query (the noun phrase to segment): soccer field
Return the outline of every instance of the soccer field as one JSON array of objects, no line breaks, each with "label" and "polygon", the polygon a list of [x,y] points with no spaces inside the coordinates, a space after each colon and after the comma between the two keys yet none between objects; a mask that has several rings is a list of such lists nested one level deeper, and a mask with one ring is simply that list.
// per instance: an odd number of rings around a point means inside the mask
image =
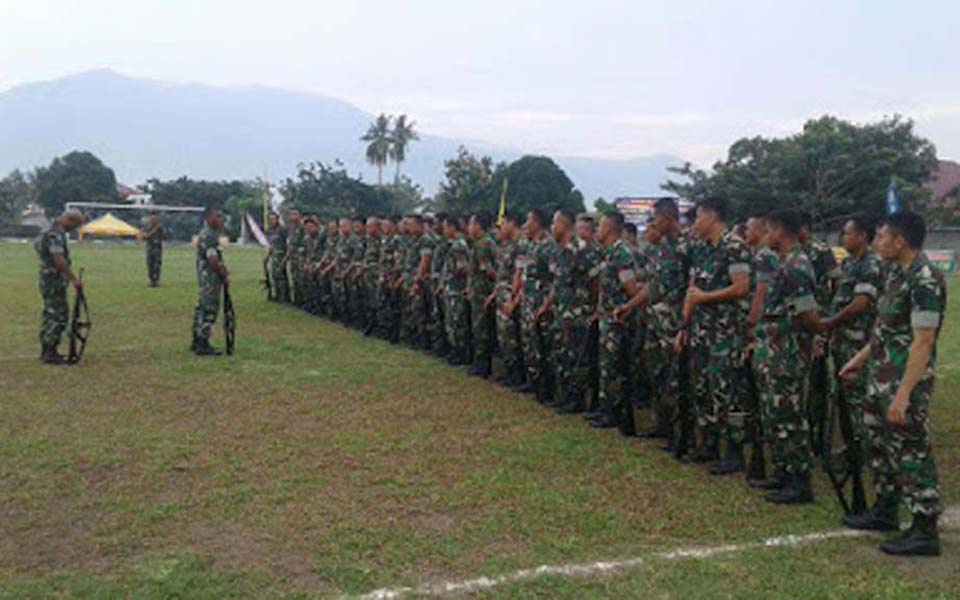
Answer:
[{"label": "soccer field", "polygon": [[[746,487],[742,477],[711,478],[702,467],[679,464],[651,443],[588,428],[580,418],[556,416],[526,396],[518,396],[436,360],[265,300],[259,284],[261,250],[226,248],[237,319],[236,356],[196,358],[188,349],[196,289],[192,247],[167,247],[161,288],[148,289],[143,249],[109,244],[73,245],[73,266],[84,268],[93,327],[87,353],[77,367],[50,367],[37,361],[40,304],[34,251],[28,244],[0,243],[4,279],[0,310],[0,597],[327,597],[412,587],[415,594],[440,590],[444,583],[504,576],[500,586],[459,588],[472,597],[565,598],[610,597],[947,597],[960,595],[960,518],[944,524],[942,558],[894,560],[875,549],[882,536],[840,537],[782,546],[758,544],[771,537],[838,531],[840,510],[823,473],[815,475],[816,505],[777,508]],[[947,508],[960,498],[960,336],[955,331],[958,285],[950,278],[951,303],[939,350],[939,378],[932,413],[935,449]],[[540,574],[515,573],[542,565],[584,565]],[[626,562],[607,573],[596,561]],[[224,346],[219,321],[213,345]],[[700,553],[670,553],[694,548],[714,550]]]}]

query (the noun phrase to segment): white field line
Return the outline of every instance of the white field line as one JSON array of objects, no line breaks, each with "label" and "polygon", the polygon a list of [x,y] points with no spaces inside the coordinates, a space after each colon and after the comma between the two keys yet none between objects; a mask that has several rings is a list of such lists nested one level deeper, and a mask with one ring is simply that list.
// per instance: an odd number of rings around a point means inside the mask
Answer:
[{"label": "white field line", "polygon": [[[760,548],[792,548],[827,540],[865,537],[875,532],[840,529],[831,531],[773,537],[761,541],[708,547],[693,547],[653,553],[643,556],[623,559],[581,564],[553,565],[544,565],[503,575],[429,584],[416,587],[382,588],[358,597],[361,600],[392,600],[412,594],[420,596],[427,595],[434,596],[472,592],[494,588],[506,584],[534,580],[545,576],[586,577],[606,574],[636,568],[652,560],[667,560],[672,561],[689,558],[704,559]],[[960,522],[960,509],[949,509],[940,518],[941,528],[955,529]]]}]

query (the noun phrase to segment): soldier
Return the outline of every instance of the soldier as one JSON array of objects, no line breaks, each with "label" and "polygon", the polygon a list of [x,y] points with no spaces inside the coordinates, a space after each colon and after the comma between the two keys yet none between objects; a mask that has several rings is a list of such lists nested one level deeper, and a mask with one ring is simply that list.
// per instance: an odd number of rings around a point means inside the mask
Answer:
[{"label": "soldier", "polygon": [[305,236],[302,224],[302,214],[300,210],[292,207],[288,213],[286,238],[287,242],[286,256],[289,266],[292,285],[292,300],[295,305],[302,306],[304,302],[303,294],[302,263],[302,255],[305,243]]},{"label": "soldier", "polygon": [[54,221],[50,228],[39,236],[33,244],[39,259],[39,288],[43,301],[42,323],[39,336],[41,347],[40,360],[47,364],[63,364],[66,360],[57,351],[63,333],[68,323],[67,284],[72,284],[76,290],[80,290],[83,282],[72,272],[67,238],[67,234],[81,225],[83,221],[83,215],[76,211],[67,211]]},{"label": "soldier", "polygon": [[[880,261],[871,249],[875,231],[874,224],[864,216],[856,216],[845,224],[843,232],[843,244],[849,256],[841,263],[829,315],[821,319],[821,332],[832,332],[829,348],[836,367],[842,367],[866,344],[876,316],[876,303],[882,288]],[[862,411],[866,401],[866,376],[862,374],[845,385],[844,397],[850,407],[854,439],[847,442],[863,445],[865,438]]]},{"label": "soldier", "polygon": [[867,514],[845,517],[844,524],[859,529],[896,531],[899,525],[898,504],[903,501],[912,517],[912,527],[898,537],[881,544],[882,552],[895,555],[940,555],[940,547],[937,522],[941,509],[937,475],[932,445],[928,410],[933,391],[936,362],[936,346],[946,310],[946,287],[944,277],[929,261],[922,249],[926,231],[922,217],[912,213],[894,213],[876,233],[876,247],[882,260],[892,266],[879,305],[870,342],[841,369],[841,377],[853,381],[866,364],[868,371],[868,398],[863,418],[868,429],[877,503]]},{"label": "soldier", "polygon": [[229,281],[229,274],[224,263],[219,243],[219,236],[224,224],[224,213],[218,208],[208,207],[205,214],[205,222],[198,236],[196,264],[199,292],[198,304],[195,310],[193,324],[193,342],[192,349],[197,356],[218,355],[223,354],[211,346],[209,342],[213,327],[219,312],[222,285]]},{"label": "soldier", "polygon": [[625,335],[626,323],[637,303],[630,304],[640,295],[636,279],[636,269],[631,250],[623,239],[624,217],[619,213],[610,213],[603,216],[598,233],[598,239],[604,250],[602,267],[598,275],[599,296],[596,313],[592,318],[599,320],[599,411],[585,415],[591,426],[599,428],[618,427],[623,419],[626,406],[625,390],[630,374],[625,355]]},{"label": "soldier", "polygon": [[143,233],[143,238],[146,242],[146,258],[149,282],[150,287],[158,287],[160,278],[162,259],[162,249],[163,245],[164,229],[159,223],[159,217],[155,214],[151,214],[149,218],[147,231]]},{"label": "soldier", "polygon": [[269,245],[269,251],[267,256],[268,270],[272,282],[273,300],[279,302],[290,302],[289,285],[286,270],[286,258],[287,246],[286,229],[280,225],[278,213],[270,212],[268,216],[268,229],[267,234]]},{"label": "soldier", "polygon": [[639,433],[640,438],[668,438],[667,450],[674,450],[674,443],[678,435],[674,430],[681,417],[677,401],[678,397],[679,356],[674,347],[674,341],[681,328],[681,312],[688,281],[688,265],[679,222],[679,212],[676,202],[668,197],[655,202],[651,222],[646,226],[652,237],[648,299],[649,327],[645,343],[645,356],[652,392],[653,427],[648,431]]},{"label": "soldier", "polygon": [[543,212],[538,209],[529,211],[524,227],[529,246],[523,268],[517,270],[521,283],[521,289],[519,294],[522,337],[528,380],[536,394],[538,402],[546,403],[552,400],[552,370],[547,363],[550,352],[549,342],[550,320],[543,309],[543,305],[552,284],[549,266],[556,245],[552,238],[546,234],[547,218]]},{"label": "soldier", "polygon": [[302,278],[302,288],[304,295],[303,309],[313,314],[319,314],[320,308],[319,287],[317,282],[315,265],[321,260],[324,251],[323,238],[320,233],[319,223],[315,215],[309,215],[302,221],[305,234],[304,250],[301,258]]},{"label": "soldier", "polygon": [[474,351],[474,362],[468,374],[485,378],[490,377],[492,366],[492,359],[495,343],[495,320],[494,307],[486,301],[493,291],[496,279],[496,241],[489,231],[493,220],[490,212],[482,211],[473,215],[469,222],[469,234],[473,241],[471,270],[469,284],[469,297],[471,314],[472,336]]},{"label": "soldier", "polygon": [[408,245],[404,254],[404,262],[401,267],[403,280],[403,295],[400,340],[413,348],[422,349],[426,348],[425,325],[426,315],[425,292],[424,282],[428,279],[433,249],[428,239],[424,237],[424,227],[423,218],[419,215],[412,215],[406,218],[408,235]]},{"label": "soldier", "polygon": [[346,324],[349,320],[350,303],[348,280],[350,267],[352,266],[352,252],[354,247],[352,225],[352,220],[345,218],[341,218],[338,223],[339,231],[338,241],[335,258],[332,264],[332,280],[334,300],[334,318]]},{"label": "soldier", "polygon": [[313,266],[314,276],[317,280],[318,292],[320,299],[320,308],[322,313],[329,318],[335,318],[332,269],[336,259],[336,253],[339,242],[339,227],[336,219],[331,219],[326,223],[323,246],[323,252],[318,263]]},{"label": "soldier", "polygon": [[359,273],[360,280],[361,302],[363,332],[365,336],[370,336],[375,330],[378,317],[378,283],[380,279],[380,260],[383,246],[380,235],[380,220],[376,217],[369,217],[366,221],[364,250]]},{"label": "soldier", "polygon": [[448,362],[456,366],[468,364],[468,339],[469,333],[467,288],[471,262],[470,250],[460,226],[461,221],[457,215],[447,215],[444,224],[444,231],[449,243],[447,248],[442,296],[445,304],[445,320],[450,350]]},{"label": "soldier", "polygon": [[383,249],[381,255],[381,260],[379,288],[379,304],[381,308],[379,315],[379,334],[385,339],[393,343],[397,342],[399,322],[399,315],[395,284],[398,272],[401,238],[396,229],[401,218],[394,216],[381,222],[381,226],[383,238]]},{"label": "soldier", "polygon": [[744,242],[726,227],[727,201],[721,197],[708,197],[698,204],[696,219],[692,227],[700,241],[691,264],[690,283],[684,302],[684,322],[690,325],[689,338],[691,353],[695,411],[702,438],[700,450],[690,458],[695,462],[706,462],[718,459],[718,443],[721,436],[727,437],[727,451],[724,460],[711,468],[711,473],[719,475],[737,472],[743,469],[742,448],[745,427],[742,401],[735,393],[736,374],[746,345],[742,333],[746,317],[741,301],[749,294],[750,254]]},{"label": "soldier", "polygon": [[435,238],[433,256],[431,263],[430,286],[428,297],[429,306],[428,308],[432,323],[432,350],[436,356],[446,359],[450,351],[445,318],[444,301],[442,295],[445,276],[446,258],[450,243],[444,231],[444,222],[448,216],[444,213],[437,213],[434,218],[433,233]]},{"label": "soldier", "polygon": [[774,472],[770,479],[748,481],[751,487],[772,490],[764,499],[779,504],[813,503],[813,493],[810,484],[812,457],[807,414],[803,406],[803,389],[812,356],[812,335],[820,324],[815,296],[815,279],[811,261],[798,243],[802,219],[795,210],[780,210],[769,215],[767,219],[769,245],[780,256],[780,264],[766,291],[763,316],[755,328],[756,347],[753,353],[763,411],[763,430],[771,446]]},{"label": "soldier", "polygon": [[498,244],[495,289],[487,299],[487,304],[496,306],[497,342],[506,373],[503,384],[508,387],[520,386],[525,378],[522,362],[520,327],[515,308],[511,308],[511,301],[513,294],[513,285],[520,246],[520,223],[516,215],[508,214],[504,218],[497,232]]}]

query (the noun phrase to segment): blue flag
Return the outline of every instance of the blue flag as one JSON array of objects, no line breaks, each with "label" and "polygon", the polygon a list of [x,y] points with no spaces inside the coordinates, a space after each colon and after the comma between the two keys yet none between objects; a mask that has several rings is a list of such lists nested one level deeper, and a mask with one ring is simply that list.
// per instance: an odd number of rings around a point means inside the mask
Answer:
[{"label": "blue flag", "polygon": [[901,201],[899,191],[896,185],[892,181],[886,192],[886,214],[889,215],[903,211],[902,210]]}]

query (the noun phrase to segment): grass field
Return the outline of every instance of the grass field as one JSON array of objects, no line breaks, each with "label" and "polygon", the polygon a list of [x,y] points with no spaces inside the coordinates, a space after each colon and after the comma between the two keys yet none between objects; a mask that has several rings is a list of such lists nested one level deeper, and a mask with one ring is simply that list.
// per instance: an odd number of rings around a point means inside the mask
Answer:
[{"label": "grass field", "polygon": [[[162,288],[148,289],[142,248],[86,244],[73,247],[74,264],[84,267],[94,327],[83,363],[73,367],[48,367],[37,362],[39,304],[34,251],[26,244],[0,244],[4,279],[0,311],[0,597],[321,597],[503,574],[540,565],[613,560],[677,548],[760,541],[766,537],[837,529],[840,511],[822,473],[816,476],[817,504],[798,508],[774,508],[736,478],[711,478],[702,468],[680,465],[645,442],[589,429],[580,419],[555,415],[532,402],[431,359],[264,300],[259,284],[259,250],[230,248],[226,250],[238,320],[237,354],[230,358],[195,358],[188,350],[195,286],[191,248],[167,248]],[[881,536],[829,541],[795,548],[757,548],[707,559],[649,560],[638,567],[602,577],[551,577],[512,583],[471,596],[527,598],[759,596],[828,597],[956,597],[960,592],[960,533],[944,532],[944,557],[930,560],[891,559],[875,550]],[[960,337],[953,325],[958,306],[953,300],[940,348],[941,372],[933,413],[936,449],[947,505],[960,496],[960,404]],[[960,291],[951,279],[951,298]]]}]

